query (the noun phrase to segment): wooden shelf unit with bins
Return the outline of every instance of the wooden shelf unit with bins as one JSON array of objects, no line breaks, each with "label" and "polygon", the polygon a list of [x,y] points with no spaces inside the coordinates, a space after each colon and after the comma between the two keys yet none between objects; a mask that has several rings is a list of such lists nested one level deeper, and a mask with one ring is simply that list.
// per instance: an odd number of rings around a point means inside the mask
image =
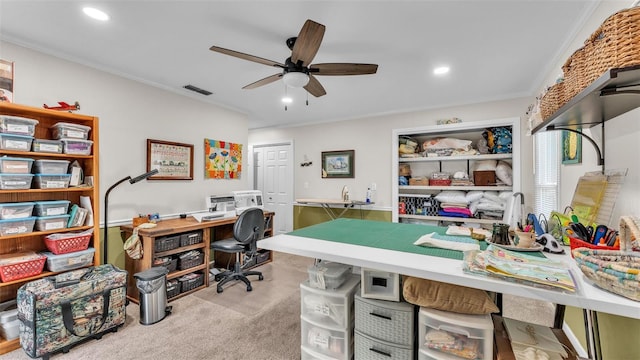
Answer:
[{"label": "wooden shelf unit with bins", "polygon": [[[148,229],[139,229],[138,234],[142,242],[143,250],[143,258],[135,260],[125,256],[125,267],[128,273],[127,297],[135,303],[139,303],[139,295],[134,274],[151,268],[155,259],[160,257],[173,256],[193,250],[203,251],[204,259],[202,264],[182,270],[171,271],[167,276],[167,280],[177,279],[185,275],[198,272],[203,274],[203,285],[178,294],[168,300],[172,301],[185,296],[209,286],[209,276],[210,242],[232,237],[233,227],[238,217],[232,217],[218,220],[199,222],[191,216],[184,219],[171,219],[158,221],[156,227]],[[166,251],[156,251],[156,240],[168,236],[191,233],[196,231],[202,231],[202,242],[186,246],[182,246]],[[234,261],[222,254],[215,254],[215,263],[225,263],[230,260],[230,265],[234,266]],[[125,239],[132,235],[133,225],[125,225],[121,227]],[[272,225],[274,213],[265,211],[265,218]],[[273,236],[273,228],[270,224],[265,230],[265,237]],[[259,264],[260,265],[272,260],[272,253],[268,251],[268,260]]]},{"label": "wooden shelf unit with bins", "polygon": [[[512,134],[512,153],[498,154],[461,155],[444,156],[400,157],[396,148],[393,152],[392,159],[392,196],[393,202],[392,221],[397,222],[435,222],[440,225],[444,222],[468,222],[487,225],[495,223],[496,219],[463,218],[438,216],[432,208],[429,214],[400,214],[399,208],[400,198],[420,198],[428,200],[442,191],[449,190],[469,191],[473,190],[488,191],[510,191],[517,192],[520,188],[520,118],[515,118],[502,119],[438,125],[415,128],[393,130],[392,139],[392,144],[398,144],[401,137],[407,136],[417,140],[420,147],[425,140],[443,137],[451,137],[464,140],[471,140],[473,147],[477,149],[477,141],[482,138],[482,134],[485,129],[496,127],[510,127]],[[427,177],[434,172],[447,172],[452,174],[457,171],[465,171],[473,180],[473,167],[475,162],[484,160],[505,160],[512,166],[513,186],[455,186],[399,185],[400,164],[407,164],[411,166],[412,177],[421,176]]]},{"label": "wooden shelf unit with bins", "polygon": [[[37,120],[34,137],[38,139],[53,139],[51,127],[58,122],[77,124],[90,127],[89,138],[93,142],[91,155],[80,155],[21,151],[0,149],[0,156],[16,157],[49,160],[61,160],[78,161],[83,170],[84,176],[93,176],[93,187],[73,187],[61,189],[36,189],[32,188],[27,190],[0,190],[0,203],[64,200],[69,200],[71,204],[79,204],[81,195],[90,197],[94,220],[99,218],[99,196],[98,151],[99,147],[98,138],[98,118],[90,116],[32,107],[4,102],[0,102],[0,115],[17,116]],[[94,221],[94,225],[45,231],[37,231],[9,236],[0,236],[0,254],[9,254],[21,251],[47,251],[43,238],[47,234],[93,229],[93,234],[89,246],[95,248],[93,265],[99,264],[101,257],[100,235],[99,221]],[[27,282],[44,277],[56,274],[56,272],[44,271],[38,275],[13,281],[0,283],[0,303],[16,297],[18,288]],[[8,341],[0,338],[0,354],[19,348],[19,339]]]}]

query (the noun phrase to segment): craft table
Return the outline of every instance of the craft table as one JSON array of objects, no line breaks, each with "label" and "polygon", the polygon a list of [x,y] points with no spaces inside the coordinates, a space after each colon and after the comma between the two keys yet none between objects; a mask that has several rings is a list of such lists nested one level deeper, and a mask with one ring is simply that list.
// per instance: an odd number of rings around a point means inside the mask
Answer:
[{"label": "craft table", "polygon": [[[590,313],[602,312],[640,320],[640,303],[599,289],[583,276],[568,252],[562,255],[545,254],[548,258],[568,262],[579,289],[574,293],[538,288],[488,277],[466,274],[462,269],[461,253],[453,250],[442,250],[459,253],[458,258],[436,256],[402,250],[418,239],[419,235],[436,231],[443,232],[446,228],[412,224],[382,222],[354,219],[338,219],[258,241],[258,247],[265,249],[385,271],[506,294],[581,308]],[[592,357],[597,358],[599,349],[597,322],[588,321],[585,325],[590,344],[589,352]]]},{"label": "craft table", "polygon": [[[329,217],[333,220],[340,218],[351,208],[355,207],[356,205],[360,206],[361,219],[362,217],[362,205],[371,205],[374,203],[370,202],[368,203],[364,201],[352,200],[326,199],[296,199],[296,202],[302,204],[320,205],[325,211]],[[344,208],[339,212],[337,212],[337,208],[341,208],[340,207]]]}]

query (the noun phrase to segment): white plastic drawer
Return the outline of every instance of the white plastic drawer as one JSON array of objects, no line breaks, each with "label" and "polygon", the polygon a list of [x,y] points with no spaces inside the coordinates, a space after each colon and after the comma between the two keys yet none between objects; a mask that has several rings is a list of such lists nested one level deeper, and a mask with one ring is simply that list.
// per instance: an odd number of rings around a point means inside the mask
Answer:
[{"label": "white plastic drawer", "polygon": [[467,358],[493,360],[493,323],[490,314],[480,315],[471,315],[448,312],[425,308],[420,308],[418,319],[418,329],[419,349],[432,356],[437,355],[436,359],[462,359]]},{"label": "white plastic drawer", "polygon": [[304,346],[301,346],[301,360],[338,360],[335,358],[323,355],[312,350]]},{"label": "white plastic drawer", "polygon": [[463,358],[445,353],[429,349],[418,349],[418,360],[466,360]]},{"label": "white plastic drawer", "polygon": [[414,340],[414,306],[405,302],[395,302],[380,300],[367,299],[355,294],[355,328],[360,332],[376,339],[401,345],[413,346]]},{"label": "white plastic drawer", "polygon": [[338,330],[327,328],[301,317],[301,346],[328,357],[343,360],[351,360],[353,353],[353,329]]},{"label": "white plastic drawer", "polygon": [[354,348],[354,360],[413,360],[414,351],[412,346],[406,346],[394,344],[379,340],[373,338],[361,333],[356,330],[354,335],[355,339]]},{"label": "white plastic drawer", "polygon": [[354,275],[349,277],[345,283],[338,289],[334,290],[323,290],[314,288],[310,286],[309,279],[300,284],[301,292],[301,315],[305,318],[315,322],[325,327],[340,329],[344,329],[353,327],[353,302],[354,293],[359,289],[358,285],[360,281],[359,277]]}]

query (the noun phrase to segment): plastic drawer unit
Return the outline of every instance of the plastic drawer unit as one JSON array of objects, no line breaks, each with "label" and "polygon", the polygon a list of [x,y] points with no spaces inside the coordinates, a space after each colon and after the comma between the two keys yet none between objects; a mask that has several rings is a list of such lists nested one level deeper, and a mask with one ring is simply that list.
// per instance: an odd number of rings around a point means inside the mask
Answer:
[{"label": "plastic drawer unit", "polygon": [[35,187],[41,189],[55,189],[68,188],[69,186],[71,175],[67,174],[35,174],[34,179]]},{"label": "plastic drawer unit", "polygon": [[353,353],[353,328],[341,329],[324,327],[319,323],[308,320],[301,316],[301,350],[308,349],[331,359],[348,360],[352,359]]},{"label": "plastic drawer unit", "polygon": [[33,140],[33,136],[20,135],[12,134],[0,133],[0,148],[4,150],[30,151]]},{"label": "plastic drawer unit", "polygon": [[53,138],[58,139],[68,138],[71,139],[79,139],[84,140],[88,139],[88,133],[92,129],[88,126],[77,124],[70,123],[58,122],[51,127]]},{"label": "plastic drawer unit", "polygon": [[18,219],[31,217],[35,204],[34,202],[22,202],[18,203],[0,203],[0,220],[13,219]]},{"label": "plastic drawer unit", "polygon": [[70,202],[69,200],[56,200],[52,201],[36,201],[34,208],[35,215],[40,217],[44,216],[48,216],[61,215],[67,214],[69,208]]},{"label": "plastic drawer unit", "polygon": [[63,145],[62,141],[58,140],[44,139],[33,139],[32,143],[31,148],[33,152],[56,153],[62,153],[63,149]]},{"label": "plastic drawer unit", "polygon": [[339,263],[321,261],[308,267],[309,283],[311,287],[322,289],[337,289],[344,283],[352,272],[352,266]]},{"label": "plastic drawer unit", "polygon": [[37,174],[67,174],[70,161],[66,160],[35,160],[34,172]]},{"label": "plastic drawer unit", "polygon": [[0,173],[23,174],[30,174],[34,160],[27,158],[22,158],[8,157],[4,156],[0,158]]},{"label": "plastic drawer unit", "polygon": [[493,322],[490,314],[480,315],[469,315],[443,311],[421,307],[418,318],[419,358],[424,359],[442,359],[446,360],[474,359],[493,360],[493,337],[494,333]]},{"label": "plastic drawer unit", "polygon": [[335,358],[323,355],[308,348],[302,347],[301,348],[301,360],[335,360]]},{"label": "plastic drawer unit", "polygon": [[311,320],[324,327],[347,329],[353,323],[354,311],[354,294],[358,289],[359,279],[357,275],[352,275],[348,279],[340,288],[332,291],[318,289],[310,286],[309,279],[300,284],[301,292],[301,314],[304,319]]},{"label": "plastic drawer unit", "polygon": [[413,347],[415,334],[414,329],[415,314],[415,309],[414,305],[404,302],[395,302],[363,298],[356,294],[355,299],[355,327],[356,331],[379,340],[399,345],[409,346]]},{"label": "plastic drawer unit", "polygon": [[19,326],[21,322],[17,317],[18,309],[13,309],[0,312],[0,335],[6,340],[10,340],[15,339],[19,337]]},{"label": "plastic drawer unit", "polygon": [[414,360],[414,350],[412,346],[395,344],[387,342],[368,336],[355,330],[354,360],[380,360],[384,359],[395,360]]},{"label": "plastic drawer unit", "polygon": [[24,135],[33,137],[35,131],[35,127],[39,122],[39,121],[32,119],[14,116],[0,115],[0,132],[5,133]]},{"label": "plastic drawer unit", "polygon": [[91,265],[93,262],[95,250],[94,248],[87,248],[89,249],[57,255],[50,252],[44,252],[41,254],[47,256],[46,265],[49,271],[58,272],[67,271]]},{"label": "plastic drawer unit", "polygon": [[0,174],[0,190],[23,190],[30,189],[34,175],[30,174]]},{"label": "plastic drawer unit", "polygon": [[365,298],[369,298],[394,301],[400,301],[400,279],[399,274],[370,269],[362,268],[361,275],[361,296]]}]

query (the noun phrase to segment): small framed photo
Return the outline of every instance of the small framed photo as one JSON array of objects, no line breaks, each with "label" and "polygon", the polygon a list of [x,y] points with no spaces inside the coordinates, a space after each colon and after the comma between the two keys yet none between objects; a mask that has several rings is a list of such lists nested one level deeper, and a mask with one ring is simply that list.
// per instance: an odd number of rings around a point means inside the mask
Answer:
[{"label": "small framed photo", "polygon": [[14,86],[14,63],[12,62],[0,59],[0,102],[14,102],[14,96],[13,92]]},{"label": "small framed photo", "polygon": [[340,151],[330,151],[322,152],[322,178],[354,178],[355,170],[355,159],[354,161],[355,150],[342,150]]},{"label": "small framed photo", "polygon": [[[582,146],[582,136],[574,132],[568,131],[562,131],[562,164],[566,165],[571,164],[581,164]],[[580,131],[580,127],[576,130]]]},{"label": "small framed photo", "polygon": [[186,144],[174,142],[147,139],[147,171],[158,169],[159,173],[148,178],[150,180],[193,180],[193,155],[194,148],[192,144]]}]

